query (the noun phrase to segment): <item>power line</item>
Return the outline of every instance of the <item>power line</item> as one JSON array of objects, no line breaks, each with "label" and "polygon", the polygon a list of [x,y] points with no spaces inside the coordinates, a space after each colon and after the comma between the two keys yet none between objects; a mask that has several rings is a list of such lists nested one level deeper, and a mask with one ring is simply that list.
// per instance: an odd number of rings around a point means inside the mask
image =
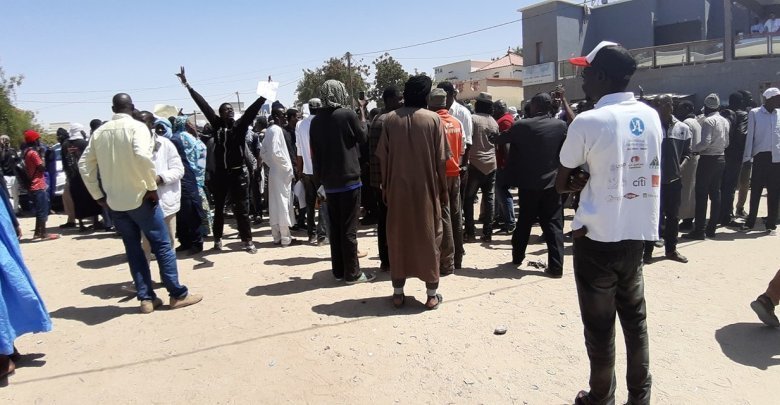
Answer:
[{"label": "power line", "polygon": [[522,21],[522,19],[517,19],[511,21],[463,33],[454,35],[447,37],[423,42],[414,44],[370,52],[355,53],[351,56],[361,56],[382,53],[410,48],[444,41],[469,35],[493,29],[512,24]]}]

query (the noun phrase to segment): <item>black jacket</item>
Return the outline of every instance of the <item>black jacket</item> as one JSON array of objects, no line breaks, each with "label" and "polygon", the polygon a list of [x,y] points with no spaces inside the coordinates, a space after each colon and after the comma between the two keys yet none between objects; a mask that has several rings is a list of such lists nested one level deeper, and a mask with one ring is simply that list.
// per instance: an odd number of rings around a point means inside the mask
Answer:
[{"label": "black jacket", "polygon": [[684,161],[691,158],[692,154],[691,150],[692,136],[689,126],[673,117],[671,126],[669,127],[662,123],[662,127],[664,131],[661,147],[661,183],[668,184],[681,179],[681,166]]},{"label": "black jacket", "polygon": [[566,137],[567,127],[566,122],[546,114],[515,122],[511,128],[496,138],[496,144],[510,144],[509,152],[504,170],[508,184],[522,189],[533,190],[543,190],[554,187],[555,179],[560,163],[559,156],[562,145]]},{"label": "black jacket", "polygon": [[748,114],[746,111],[738,110],[734,112],[735,120],[730,120],[729,145],[725,150],[726,158],[737,159],[741,160],[744,152],[748,127]]},{"label": "black jacket", "polygon": [[258,99],[246,109],[240,118],[232,122],[225,123],[223,119],[217,115],[205,99],[193,89],[189,88],[190,95],[206,117],[214,132],[213,137],[213,149],[208,151],[207,159],[212,158],[213,164],[206,166],[213,167],[216,172],[224,171],[235,168],[247,166],[246,153],[246,135],[249,127],[256,117],[265,101],[262,97]]},{"label": "black jacket", "polygon": [[359,160],[359,145],[367,142],[367,126],[365,122],[361,122],[354,111],[344,108],[334,109],[321,109],[312,121],[310,131],[310,148],[314,175],[319,178],[326,191],[346,189],[361,183],[361,170]]}]

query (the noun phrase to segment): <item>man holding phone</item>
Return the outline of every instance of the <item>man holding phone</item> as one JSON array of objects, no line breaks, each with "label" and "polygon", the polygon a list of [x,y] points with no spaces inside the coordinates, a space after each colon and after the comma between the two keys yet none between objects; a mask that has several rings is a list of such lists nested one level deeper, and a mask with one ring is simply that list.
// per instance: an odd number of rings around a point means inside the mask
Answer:
[{"label": "man holding phone", "polygon": [[170,309],[176,309],[195,304],[202,300],[202,296],[189,293],[187,287],[179,284],[176,258],[159,203],[157,176],[152,156],[154,144],[149,129],[143,123],[132,119],[134,107],[131,96],[120,92],[112,98],[114,117],[94,132],[79,162],[79,171],[90,194],[102,206],[110,209],[116,227],[122,237],[142,313],[150,313],[163,304],[156,296],[153,288],[149,265],[141,245],[141,232],[148,238],[159,265],[161,279],[170,296]]},{"label": "man holding phone", "polygon": [[[662,127],[657,111],[635,100],[634,93],[625,91],[636,68],[636,62],[627,50],[615,43],[603,41],[588,56],[571,59],[571,63],[582,68],[583,90],[590,99],[596,101],[595,109],[579,114],[571,124],[560,153],[560,166],[556,179],[556,189],[561,193],[582,191],[579,204],[572,225],[574,240],[574,271],[588,355],[590,360],[590,392],[582,391],[577,396],[574,404],[599,404],[614,403],[616,384],[614,372],[615,356],[615,317],[619,313],[627,350],[627,382],[630,404],[650,404],[651,383],[642,262],[645,241],[657,241],[660,204],[660,167]],[[575,173],[581,166],[588,172]]]}]

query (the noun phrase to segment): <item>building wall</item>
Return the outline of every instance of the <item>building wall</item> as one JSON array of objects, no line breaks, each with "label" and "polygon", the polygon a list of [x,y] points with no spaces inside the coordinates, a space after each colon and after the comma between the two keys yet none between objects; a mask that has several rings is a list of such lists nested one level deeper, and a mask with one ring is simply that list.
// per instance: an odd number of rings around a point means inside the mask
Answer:
[{"label": "building wall", "polygon": [[509,78],[522,80],[522,66],[517,66],[511,65],[493,69],[476,71],[471,73],[470,76],[471,79],[477,79],[494,78],[497,73],[499,78]]},{"label": "building wall", "polygon": [[[653,16],[657,7],[657,0],[634,0],[609,5],[592,9],[586,38],[585,49],[589,50],[593,48],[602,40],[612,40],[620,43],[628,49],[641,48],[654,46],[654,27]],[[690,2],[699,2],[699,0],[682,0],[681,3]]]},{"label": "building wall", "polygon": [[[557,46],[557,32],[555,28],[557,24],[557,10],[562,6],[558,3],[549,3],[534,8],[523,11],[522,31],[523,37],[523,51],[524,65],[528,66],[542,63],[555,61],[558,55]],[[543,60],[539,61],[537,57],[536,44],[542,42]]]},{"label": "building wall", "polygon": [[[694,66],[681,66],[656,69],[645,69],[637,71],[629,86],[629,90],[638,94],[638,85],[643,87],[645,94],[675,93],[680,94],[695,94],[694,98],[697,108],[703,106],[703,100],[709,93],[718,93],[722,101],[728,99],[729,94],[737,90],[744,89],[752,92],[755,100],[760,100],[760,95],[767,87],[780,86],[780,58],[756,59],[736,60],[731,62],[703,64]],[[565,85],[567,97],[572,100],[578,100],[584,98],[584,94],[581,89],[581,79],[568,79],[559,81]],[[549,84],[536,86],[525,86],[525,94],[535,94],[542,91],[550,91]]]},{"label": "building wall", "polygon": [[466,60],[436,67],[437,70],[434,73],[434,80],[438,82],[449,80],[464,80],[468,78],[473,68],[485,66],[491,62],[476,61]]}]

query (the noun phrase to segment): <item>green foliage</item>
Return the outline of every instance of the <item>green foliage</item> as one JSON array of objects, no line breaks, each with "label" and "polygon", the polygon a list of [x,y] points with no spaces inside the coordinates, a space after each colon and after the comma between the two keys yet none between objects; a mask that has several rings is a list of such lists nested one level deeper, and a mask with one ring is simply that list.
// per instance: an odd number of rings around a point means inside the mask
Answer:
[{"label": "green foliage", "polygon": [[310,98],[319,98],[319,88],[325,81],[333,79],[338,80],[344,83],[353,98],[356,99],[359,92],[368,90],[369,86],[367,82],[369,67],[359,61],[352,60],[351,73],[351,89],[350,86],[350,71],[348,67],[346,55],[341,58],[331,58],[324,62],[322,66],[314,70],[306,69],[303,71],[304,75],[303,79],[299,81],[296,91],[298,104],[307,103]]},{"label": "green foliage", "polygon": [[375,76],[372,90],[369,93],[370,99],[374,99],[380,108],[384,107],[381,97],[383,90],[388,87],[394,86],[402,92],[406,82],[409,78],[409,73],[405,71],[400,63],[387,53],[385,53],[376,59],[373,63],[375,70]]},{"label": "green foliage", "polygon": [[36,124],[35,117],[33,112],[20,109],[14,106],[13,101],[15,98],[15,90],[21,85],[24,78],[22,75],[16,76],[6,77],[2,67],[0,67],[0,134],[7,134],[11,139],[11,144],[15,147],[19,145],[23,140],[23,132],[27,129],[41,130],[40,126]]}]

